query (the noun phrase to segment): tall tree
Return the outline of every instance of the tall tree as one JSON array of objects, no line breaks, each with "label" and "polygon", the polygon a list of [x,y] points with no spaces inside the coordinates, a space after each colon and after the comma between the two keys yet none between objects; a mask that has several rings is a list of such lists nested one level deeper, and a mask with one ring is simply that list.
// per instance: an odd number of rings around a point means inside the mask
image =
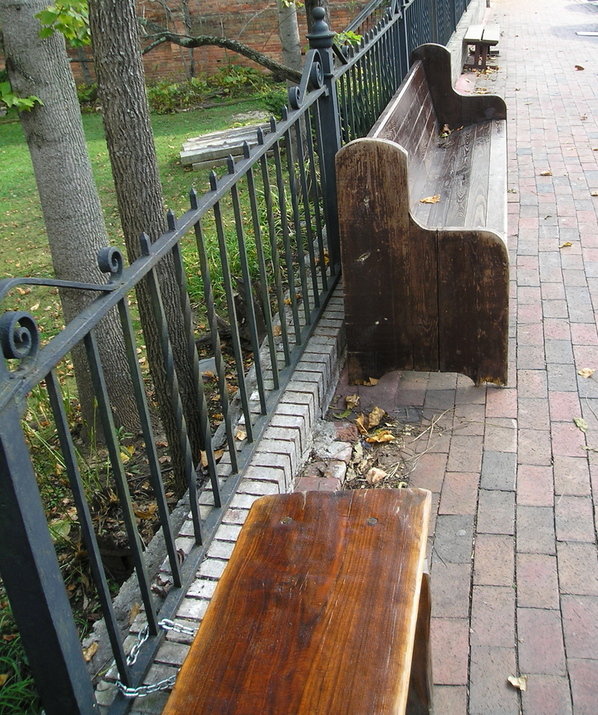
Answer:
[{"label": "tall tree", "polygon": [[[0,24],[2,28],[6,66],[14,93],[24,97],[34,95],[41,100],[31,110],[20,112],[20,118],[31,156],[56,278],[85,282],[106,282],[97,265],[97,252],[109,242],[87,151],[75,85],[70,69],[63,36],[57,33],[45,38],[40,37],[40,24],[35,15],[46,7],[48,0],[0,0]],[[96,332],[108,382],[108,387],[117,423],[132,431],[138,428],[138,419],[121,335],[115,319],[105,319]],[[84,417],[88,425],[94,425],[94,403],[87,365],[82,348],[73,353],[78,391]],[[71,321],[91,299],[98,296],[77,290],[61,290],[60,296],[66,322]]]},{"label": "tall tree", "polygon": [[297,8],[294,0],[277,0],[279,34],[281,42],[283,63],[295,70],[300,71],[302,66],[301,46],[297,16]]},{"label": "tall tree", "polygon": [[[92,0],[89,4],[89,18],[99,95],[122,225],[130,261],[139,255],[139,237],[143,231],[155,241],[166,229],[161,187],[145,88],[144,73],[138,33],[135,0]],[[200,438],[200,398],[194,372],[197,355],[185,327],[179,289],[172,261],[164,258],[159,267],[162,298],[168,322],[176,373],[181,394],[194,462],[198,462],[202,446]],[[179,486],[184,486],[185,453],[180,444],[180,435],[170,401],[169,377],[161,355],[159,327],[155,321],[145,283],[138,285],[138,299],[141,321],[148,351],[149,362],[160,406],[161,419],[166,433]]]}]

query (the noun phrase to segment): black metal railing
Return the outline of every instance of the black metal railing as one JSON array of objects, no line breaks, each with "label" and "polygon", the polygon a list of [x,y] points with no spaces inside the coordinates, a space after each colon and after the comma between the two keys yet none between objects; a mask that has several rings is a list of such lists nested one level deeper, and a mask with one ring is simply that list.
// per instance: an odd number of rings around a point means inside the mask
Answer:
[{"label": "black metal railing", "polygon": [[[36,477],[37,464],[27,426],[30,394],[42,392],[46,401],[44,447],[50,448],[60,480],[69,488],[74,509],[71,516],[87,560],[108,636],[119,689],[110,712],[125,712],[161,644],[160,622],[174,615],[238,486],[250,457],[340,276],[334,156],[342,144],[367,133],[408,70],[410,51],[423,42],[448,40],[467,3],[463,0],[394,0],[390,3],[373,2],[347,30],[363,36],[337,46],[320,9],[316,10],[301,86],[289,90],[289,109],[280,122],[273,121],[236,163],[230,157],[225,175],[210,174],[210,191],[201,197],[191,192],[189,210],[180,217],[168,216],[168,231],[154,242],[140,236],[140,257],[126,268],[117,249],[105,249],[98,260],[108,279],[104,286],[28,278],[0,280],[0,299],[7,305],[15,291],[45,286],[95,292],[97,298],[43,346],[34,316],[10,309],[0,316],[0,496],[0,570],[46,713],[95,713],[98,707],[65,586],[52,528]],[[104,447],[104,475],[130,555],[147,627],[134,660],[127,656],[122,623],[115,612],[80,448],[72,435],[64,368],[74,347],[83,345],[91,378]],[[157,577],[148,570],[136,509],[130,487],[135,475],[128,466],[127,439],[116,429],[96,339],[102,320],[112,313],[118,317],[141,431],[132,448],[140,456],[166,558]],[[193,544],[182,562],[177,542],[172,497],[165,485],[168,447],[157,434],[154,402],[144,364],[144,346],[138,330],[135,288],[143,282],[150,300],[181,447]],[[172,354],[171,338],[162,303],[159,267],[167,258],[174,265],[199,404],[202,456],[192,456]],[[211,370],[204,370],[195,343],[209,348]]]}]

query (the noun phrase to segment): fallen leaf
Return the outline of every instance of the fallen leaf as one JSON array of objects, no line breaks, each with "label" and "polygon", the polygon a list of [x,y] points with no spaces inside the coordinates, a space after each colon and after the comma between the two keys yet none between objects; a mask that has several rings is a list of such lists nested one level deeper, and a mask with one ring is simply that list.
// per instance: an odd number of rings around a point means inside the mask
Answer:
[{"label": "fallen leaf", "polygon": [[544,171],[540,172],[540,176],[546,177],[547,176],[551,176],[553,175],[551,171],[549,170]]},{"label": "fallen leaf", "polygon": [[439,202],[440,200],[440,194],[436,194],[436,195],[431,196],[420,199],[420,203],[427,204],[434,204]]},{"label": "fallen leaf", "polygon": [[10,674],[6,673],[0,673],[0,687],[4,686],[5,682],[6,683],[10,676]]},{"label": "fallen leaf", "polygon": [[586,433],[588,428],[588,424],[587,423],[584,419],[579,417],[574,417],[573,421],[577,428],[584,433]]},{"label": "fallen leaf", "polygon": [[365,386],[374,386],[378,384],[379,380],[379,379],[374,378],[370,377],[366,380],[364,380],[362,384]]},{"label": "fallen leaf", "polygon": [[522,691],[526,691],[527,687],[527,683],[528,677],[527,675],[523,675],[518,677],[514,676],[509,676],[507,680],[514,687]]},{"label": "fallen leaf", "polygon": [[135,601],[132,605],[128,615],[128,620],[129,626],[132,625],[141,610],[141,605]]},{"label": "fallen leaf", "polygon": [[596,371],[595,369],[589,368],[583,368],[578,371],[578,375],[579,375],[585,378],[590,378]]},{"label": "fallen leaf", "polygon": [[344,419],[348,417],[351,413],[351,409],[347,409],[340,413],[333,413],[332,416],[336,419]]},{"label": "fallen leaf", "polygon": [[591,190],[590,195],[593,197],[598,197],[598,191],[592,191]]},{"label": "fallen leaf", "polygon": [[134,509],[134,515],[140,519],[145,520],[153,518],[157,510],[157,503],[150,503],[148,504]]},{"label": "fallen leaf", "polygon": [[360,397],[357,393],[353,395],[349,395],[345,397],[346,408],[350,410],[354,409],[358,406],[360,401]]},{"label": "fallen leaf", "polygon": [[381,407],[375,406],[372,410],[368,416],[368,425],[369,429],[376,427],[380,424],[380,422],[386,413]]},{"label": "fallen leaf", "polygon": [[575,70],[577,71],[581,71],[585,69],[586,68],[580,65],[576,64],[575,66]]},{"label": "fallen leaf", "polygon": [[243,429],[239,428],[235,431],[234,435],[236,440],[242,441],[246,439],[247,437],[247,433]]},{"label": "fallen leaf", "polygon": [[563,243],[559,246],[560,250],[562,248],[570,247],[574,244],[571,243],[573,242],[567,241]]},{"label": "fallen leaf", "polygon": [[90,662],[93,657],[97,651],[99,647],[99,643],[97,641],[93,641],[88,647],[83,649],[83,655],[85,662]]},{"label": "fallen leaf", "polygon": [[207,454],[205,450],[201,450],[200,453],[200,463],[203,468],[207,468],[208,466],[208,461]]},{"label": "fallen leaf", "polygon": [[214,451],[214,457],[216,462],[219,462],[223,456],[225,450],[223,449],[219,449]]},{"label": "fallen leaf", "polygon": [[358,429],[361,434],[367,434],[368,430],[366,424],[366,419],[365,415],[361,414],[357,417],[357,418],[355,423]]},{"label": "fallen leaf", "polygon": [[366,442],[374,444],[378,444],[391,442],[395,440],[394,434],[388,430],[379,430],[366,438]]},{"label": "fallen leaf", "polygon": [[375,467],[370,469],[367,473],[365,477],[366,481],[371,485],[375,485],[381,482],[388,474],[383,470]]},{"label": "fallen leaf", "polygon": [[274,325],[272,330],[274,338],[275,337],[279,337],[282,333],[282,329],[280,325]]}]

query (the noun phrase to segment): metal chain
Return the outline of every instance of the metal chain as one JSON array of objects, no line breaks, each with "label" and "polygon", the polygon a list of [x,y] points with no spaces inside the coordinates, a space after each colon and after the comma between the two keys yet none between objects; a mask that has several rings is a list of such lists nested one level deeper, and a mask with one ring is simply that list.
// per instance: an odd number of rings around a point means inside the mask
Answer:
[{"label": "metal chain", "polygon": [[[154,683],[135,687],[126,686],[120,679],[116,679],[116,686],[118,690],[124,697],[129,698],[144,697],[153,693],[168,689],[174,686],[178,674],[178,670],[177,673]],[[137,640],[132,647],[126,659],[127,666],[133,666],[137,660],[140,650],[149,637],[149,626],[147,623],[138,633]],[[196,629],[178,624],[170,619],[162,619],[158,624],[163,630],[176,632],[188,635],[195,636]]]}]

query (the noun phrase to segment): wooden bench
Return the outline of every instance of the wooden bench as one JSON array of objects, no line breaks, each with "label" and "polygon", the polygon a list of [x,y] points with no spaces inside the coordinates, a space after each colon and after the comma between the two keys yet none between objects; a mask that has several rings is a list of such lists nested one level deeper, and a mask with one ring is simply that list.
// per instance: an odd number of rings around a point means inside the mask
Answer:
[{"label": "wooden bench", "polygon": [[337,178],[349,378],[353,384],[398,369],[465,373],[477,384],[484,382],[507,383],[508,303],[509,279],[506,231],[506,106],[501,98],[488,95],[461,95],[452,88],[449,51],[441,45],[423,45],[413,52],[411,70],[369,134],[344,146],[337,154]]},{"label": "wooden bench", "polygon": [[490,49],[498,44],[500,36],[500,30],[498,24],[489,24],[487,25],[472,25],[467,30],[463,42],[467,45],[472,45],[474,48],[474,67],[479,67],[486,70],[487,59]]},{"label": "wooden bench", "polygon": [[424,567],[431,492],[419,489],[373,489],[331,493],[307,492],[264,497],[255,502],[181,670],[163,715],[223,714],[268,715],[352,715],[431,712],[431,680],[429,644],[430,595]]}]

